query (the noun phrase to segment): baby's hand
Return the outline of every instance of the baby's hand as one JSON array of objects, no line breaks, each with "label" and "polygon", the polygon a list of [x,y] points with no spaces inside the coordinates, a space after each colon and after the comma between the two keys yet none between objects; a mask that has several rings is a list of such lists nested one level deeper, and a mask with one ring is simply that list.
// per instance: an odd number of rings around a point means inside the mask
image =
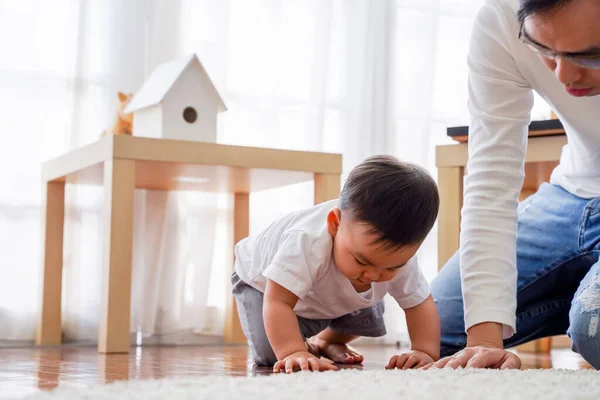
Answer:
[{"label": "baby's hand", "polygon": [[275,373],[284,372],[288,374],[299,370],[308,371],[310,370],[315,371],[321,371],[330,370],[337,371],[338,369],[336,366],[324,360],[319,359],[312,354],[306,351],[301,351],[292,354],[274,364],[273,372]]},{"label": "baby's hand", "polygon": [[434,361],[431,356],[421,351],[413,350],[411,352],[393,356],[385,368],[388,369],[394,369],[396,368],[406,370],[406,369],[415,368],[415,369],[420,368]]}]

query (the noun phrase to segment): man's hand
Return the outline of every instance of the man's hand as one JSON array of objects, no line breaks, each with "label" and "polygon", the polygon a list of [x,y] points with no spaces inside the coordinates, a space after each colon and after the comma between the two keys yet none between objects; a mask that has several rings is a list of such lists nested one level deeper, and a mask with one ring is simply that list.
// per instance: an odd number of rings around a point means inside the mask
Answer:
[{"label": "man's hand", "polygon": [[402,369],[404,370],[412,368],[420,368],[426,365],[433,363],[433,358],[427,354],[421,351],[413,350],[411,352],[393,356],[388,363],[385,368],[388,369]]},{"label": "man's hand", "polygon": [[518,356],[503,349],[502,334],[502,325],[498,323],[488,322],[484,322],[468,329],[467,347],[452,356],[446,357],[434,363],[428,365],[423,369],[434,368],[483,368],[506,369],[519,369],[521,366],[521,361]]},{"label": "man's hand", "polygon": [[427,365],[422,369],[437,368],[450,368],[455,369],[460,367],[467,368],[482,368],[505,369],[519,369],[521,366],[521,361],[518,356],[501,348],[480,346],[468,347],[451,356],[443,358],[436,362]]},{"label": "man's hand", "polygon": [[292,354],[279,361],[274,365],[273,370],[274,373],[284,372],[289,374],[299,370],[306,371],[312,370],[313,371],[323,371],[330,370],[337,371],[338,369],[336,366],[324,360],[319,359],[307,351],[301,351]]}]

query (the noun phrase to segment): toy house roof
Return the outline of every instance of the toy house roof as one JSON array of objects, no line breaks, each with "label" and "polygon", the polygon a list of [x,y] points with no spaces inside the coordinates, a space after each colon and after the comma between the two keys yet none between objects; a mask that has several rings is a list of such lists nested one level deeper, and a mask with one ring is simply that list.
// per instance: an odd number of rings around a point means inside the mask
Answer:
[{"label": "toy house roof", "polygon": [[159,104],[164,98],[182,74],[186,70],[195,63],[200,69],[209,89],[212,93],[216,102],[218,103],[218,113],[228,110],[212,81],[195,53],[188,56],[160,64],[154,71],[131,101],[125,110],[126,113],[135,112]]}]

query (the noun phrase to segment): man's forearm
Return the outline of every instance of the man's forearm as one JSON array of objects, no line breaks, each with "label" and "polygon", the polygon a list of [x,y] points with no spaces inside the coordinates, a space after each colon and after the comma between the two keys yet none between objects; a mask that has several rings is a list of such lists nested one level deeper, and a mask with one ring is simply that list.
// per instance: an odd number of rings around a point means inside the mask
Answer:
[{"label": "man's forearm", "polygon": [[502,337],[503,329],[502,324],[491,322],[485,322],[473,326],[467,330],[468,337],[467,342],[467,347],[481,346],[490,347],[503,348],[503,335]]},{"label": "man's forearm", "polygon": [[270,302],[265,302],[263,308],[263,317],[267,336],[275,354],[280,361],[291,354],[301,351],[306,351],[307,349],[301,334],[296,314],[291,307],[283,302],[274,301]]}]

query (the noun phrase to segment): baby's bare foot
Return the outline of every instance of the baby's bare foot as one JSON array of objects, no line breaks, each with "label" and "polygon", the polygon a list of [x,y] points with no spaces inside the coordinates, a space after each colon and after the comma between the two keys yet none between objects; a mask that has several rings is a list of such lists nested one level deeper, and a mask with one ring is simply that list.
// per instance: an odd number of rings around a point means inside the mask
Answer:
[{"label": "baby's bare foot", "polygon": [[321,355],[337,363],[354,364],[359,364],[363,362],[364,358],[363,356],[350,346],[346,344],[338,344],[324,343],[320,345],[319,344],[319,348]]},{"label": "baby's bare foot", "polygon": [[320,348],[315,338],[309,338],[311,339],[306,339],[305,344],[307,348],[307,351],[312,354],[316,357],[321,357]]}]

